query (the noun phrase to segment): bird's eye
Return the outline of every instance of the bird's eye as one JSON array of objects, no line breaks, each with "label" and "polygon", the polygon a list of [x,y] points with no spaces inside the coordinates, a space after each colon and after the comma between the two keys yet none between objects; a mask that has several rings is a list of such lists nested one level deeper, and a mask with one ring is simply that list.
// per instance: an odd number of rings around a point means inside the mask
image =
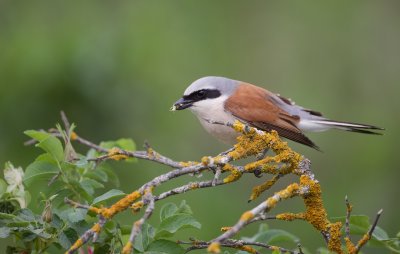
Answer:
[{"label": "bird's eye", "polygon": [[205,97],[206,93],[204,90],[201,90],[197,92],[196,95],[197,98],[201,99]]}]

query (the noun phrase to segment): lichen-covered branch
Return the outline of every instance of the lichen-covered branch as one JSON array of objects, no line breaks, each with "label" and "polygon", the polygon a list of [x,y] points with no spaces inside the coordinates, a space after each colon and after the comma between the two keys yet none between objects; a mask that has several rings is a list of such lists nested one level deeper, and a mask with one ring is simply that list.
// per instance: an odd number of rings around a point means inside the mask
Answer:
[{"label": "lichen-covered branch", "polygon": [[[242,134],[238,139],[238,143],[231,149],[216,156],[205,156],[198,162],[185,162],[175,161],[157,152],[146,144],[146,151],[128,151],[118,148],[106,149],[83,138],[73,131],[70,135],[70,141],[78,142],[103,154],[92,160],[99,164],[106,160],[122,160],[130,158],[142,159],[169,166],[172,170],[156,177],[108,207],[87,206],[66,198],[66,203],[72,206],[86,209],[98,215],[98,222],[83,234],[66,253],[74,253],[84,244],[97,236],[101,231],[106,221],[111,219],[117,214],[129,208],[137,211],[146,207],[143,216],[133,224],[129,240],[123,248],[123,254],[132,253],[134,241],[140,232],[142,226],[150,217],[155,208],[156,202],[174,195],[182,194],[188,191],[214,187],[231,183],[240,180],[243,174],[251,173],[258,177],[265,175],[272,176],[260,185],[253,187],[249,200],[254,201],[275,184],[284,176],[289,174],[298,176],[298,181],[294,182],[258,204],[252,209],[242,214],[236,224],[231,227],[224,228],[224,232],[211,241],[192,241],[186,244],[193,245],[187,250],[198,249],[207,249],[212,253],[220,253],[220,247],[227,247],[254,253],[258,253],[254,246],[290,253],[302,253],[301,248],[297,251],[288,250],[284,248],[255,242],[247,242],[231,238],[249,224],[271,218],[284,221],[301,220],[307,221],[317,230],[321,232],[327,243],[328,249],[337,253],[347,252],[353,254],[358,253],[362,246],[370,239],[380,215],[379,213],[374,224],[361,240],[355,244],[351,242],[347,228],[345,238],[346,250],[342,250],[341,222],[333,223],[329,221],[323,204],[321,187],[311,170],[309,160],[289,148],[286,142],[281,141],[276,131],[267,133],[238,122],[233,123],[213,123],[217,124],[224,124],[231,127]],[[211,172],[215,174],[211,180],[195,181],[157,194],[157,187],[173,179],[187,175],[197,175],[205,172]],[[295,197],[301,198],[305,205],[305,211],[301,213],[293,213],[287,212],[272,216],[267,213],[283,201]],[[257,157],[258,159],[243,166],[234,165],[234,162],[251,156]],[[62,133],[57,130],[51,132],[56,136],[61,137]],[[264,152],[269,149],[274,155],[266,156]],[[64,114],[63,119],[65,125],[69,127],[69,123]],[[348,205],[348,217],[351,210]]]},{"label": "lichen-covered branch", "polygon": [[143,202],[144,204],[148,204],[145,212],[142,218],[134,222],[133,225],[129,239],[129,240],[125,245],[122,251],[123,254],[128,254],[132,252],[135,239],[139,234],[141,231],[141,229],[146,220],[150,217],[155,207],[155,200],[153,195],[152,194],[152,189],[150,188],[145,191],[145,194],[143,198]]},{"label": "lichen-covered branch", "polygon": [[[294,251],[281,247],[267,244],[259,242],[253,242],[240,240],[230,239],[226,239],[223,243],[219,244],[223,247],[225,247],[240,250],[245,251],[252,254],[259,254],[259,252],[251,246],[261,247],[268,250],[275,251],[279,251],[282,253],[297,254],[301,254],[303,253],[301,249],[301,247],[299,247],[299,251]],[[186,253],[193,250],[202,249],[206,249],[213,243],[211,242],[201,241],[192,239],[192,241],[190,242],[178,241],[178,243],[191,245],[192,246],[186,249]]]}]

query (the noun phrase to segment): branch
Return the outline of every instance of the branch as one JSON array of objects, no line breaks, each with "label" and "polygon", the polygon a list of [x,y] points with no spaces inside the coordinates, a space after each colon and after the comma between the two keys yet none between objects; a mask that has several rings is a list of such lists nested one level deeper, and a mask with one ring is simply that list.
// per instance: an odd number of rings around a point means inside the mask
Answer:
[{"label": "branch", "polygon": [[[75,141],[104,154],[96,158],[89,159],[98,163],[108,160],[121,160],[129,158],[135,158],[147,160],[173,168],[172,170],[159,176],[144,184],[138,189],[127,195],[109,207],[99,207],[84,205],[68,199],[64,200],[67,204],[88,210],[97,214],[99,218],[98,222],[90,229],[85,232],[71,247],[67,253],[73,253],[91,239],[95,239],[100,232],[106,221],[130,207],[136,211],[146,206],[145,214],[133,224],[129,240],[124,247],[123,254],[132,253],[134,240],[141,230],[143,223],[149,219],[155,207],[155,202],[173,195],[182,194],[191,190],[214,187],[231,183],[239,180],[246,173],[251,173],[258,177],[264,174],[273,175],[271,179],[253,189],[249,200],[254,200],[279,181],[282,176],[289,174],[295,175],[299,178],[299,182],[294,182],[248,211],[243,213],[235,225],[228,227],[224,233],[210,241],[197,241],[187,250],[207,248],[209,252],[219,253],[221,246],[234,248],[253,253],[259,253],[250,246],[255,246],[292,253],[302,253],[300,246],[299,252],[255,242],[247,242],[231,238],[249,224],[266,219],[275,219],[289,221],[297,219],[306,221],[322,234],[328,245],[328,249],[337,253],[343,253],[340,230],[342,226],[341,222],[332,223],[328,220],[328,216],[323,204],[321,187],[310,168],[310,161],[289,148],[286,142],[281,141],[276,131],[264,132],[239,122],[231,123],[210,122],[216,124],[223,124],[232,128],[243,135],[237,138],[238,143],[231,149],[216,156],[203,157],[200,162],[178,162],[160,154],[145,143],[146,151],[127,151],[119,148],[105,149],[79,136],[74,131],[70,136],[71,141]],[[212,180],[193,182],[174,188],[157,195],[153,194],[157,187],[173,179],[186,175],[197,175],[207,170],[215,173]],[[295,214],[291,213],[284,213],[273,216],[268,215],[269,211],[277,206],[280,201],[299,196],[303,201],[306,208],[304,212]],[[380,210],[371,228],[356,245],[352,244],[346,227],[346,252],[353,254],[357,253],[370,238],[381,214]],[[231,163],[251,156],[257,157],[258,159],[243,166],[238,166]],[[276,155],[259,157],[267,149],[271,150]],[[57,130],[50,130],[55,137],[63,137]],[[64,125],[69,127],[69,120],[62,114]],[[351,209],[347,202],[347,225]],[[221,174],[228,175],[220,181]]]},{"label": "branch", "polygon": [[[275,251],[280,251],[281,253],[300,254],[302,253],[300,248],[299,247],[299,252],[276,246],[266,244],[259,242],[255,242],[239,240],[231,239],[226,239],[221,245],[221,247],[226,247],[241,250],[250,253],[256,254],[261,253],[251,247],[249,246],[254,246],[261,247],[268,250]],[[183,244],[192,245],[192,246],[186,249],[186,254],[187,253],[193,250],[202,249],[206,249],[213,243],[211,242],[201,241],[192,239],[192,241],[190,242],[178,241],[179,244]]]},{"label": "branch", "polygon": [[129,240],[124,247],[122,251],[123,254],[128,254],[132,252],[135,239],[139,234],[143,225],[148,219],[151,215],[155,207],[155,201],[154,197],[151,192],[152,192],[151,188],[150,188],[148,189],[147,189],[144,198],[143,196],[143,201],[145,204],[148,203],[148,205],[144,214],[142,218],[141,219],[134,222],[129,239]]}]

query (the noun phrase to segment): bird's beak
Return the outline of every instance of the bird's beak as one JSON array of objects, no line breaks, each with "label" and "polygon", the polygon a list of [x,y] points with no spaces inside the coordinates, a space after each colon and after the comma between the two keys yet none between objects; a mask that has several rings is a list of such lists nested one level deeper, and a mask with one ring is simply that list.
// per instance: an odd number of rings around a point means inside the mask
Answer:
[{"label": "bird's beak", "polygon": [[188,108],[192,106],[194,101],[185,99],[184,98],[180,98],[179,100],[175,102],[173,106],[171,107],[170,111],[182,110]]}]

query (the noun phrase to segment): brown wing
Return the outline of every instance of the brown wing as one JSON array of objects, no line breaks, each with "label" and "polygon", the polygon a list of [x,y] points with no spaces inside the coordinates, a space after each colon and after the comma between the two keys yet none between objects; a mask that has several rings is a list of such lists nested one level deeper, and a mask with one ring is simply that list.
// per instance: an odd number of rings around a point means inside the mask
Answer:
[{"label": "brown wing", "polygon": [[273,99],[269,99],[273,94],[266,90],[250,84],[242,83],[225,103],[225,108],[239,119],[255,127],[265,131],[276,130],[280,136],[287,138],[294,141],[311,147],[319,150],[317,146],[299,130],[296,126],[299,121],[299,117],[290,115],[285,111],[274,103]]}]

